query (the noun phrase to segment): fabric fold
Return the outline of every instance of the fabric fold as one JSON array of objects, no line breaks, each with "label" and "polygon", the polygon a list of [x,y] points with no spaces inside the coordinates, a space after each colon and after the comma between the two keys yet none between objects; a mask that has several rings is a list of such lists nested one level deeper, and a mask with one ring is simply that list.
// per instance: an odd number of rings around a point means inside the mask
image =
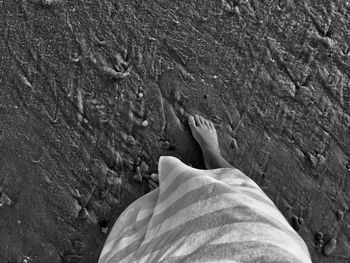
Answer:
[{"label": "fabric fold", "polygon": [[311,263],[309,252],[302,238],[296,233],[273,203],[257,184],[239,170],[226,168],[211,170],[196,169],[188,166],[175,157],[164,156],[159,159],[159,188],[135,201],[122,213],[115,223],[105,243],[100,256],[99,263],[125,262],[294,262]]}]

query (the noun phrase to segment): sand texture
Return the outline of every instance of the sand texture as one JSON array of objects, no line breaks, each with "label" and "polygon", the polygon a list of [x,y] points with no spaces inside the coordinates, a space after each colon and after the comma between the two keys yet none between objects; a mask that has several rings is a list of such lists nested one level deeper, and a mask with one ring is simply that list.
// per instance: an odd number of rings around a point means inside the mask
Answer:
[{"label": "sand texture", "polygon": [[211,120],[218,130],[219,141],[224,157],[256,181],[275,203],[308,245],[314,262],[347,262],[350,258],[350,217],[349,213],[350,173],[350,2],[346,0],[273,1],[243,0],[191,0],[187,1],[171,0],[0,0],[0,262],[96,262],[109,231],[118,216],[131,202],[149,191],[146,176],[156,171],[159,155],[172,155],[197,168],[204,168],[200,150],[192,137],[186,120],[190,114],[198,113]]}]

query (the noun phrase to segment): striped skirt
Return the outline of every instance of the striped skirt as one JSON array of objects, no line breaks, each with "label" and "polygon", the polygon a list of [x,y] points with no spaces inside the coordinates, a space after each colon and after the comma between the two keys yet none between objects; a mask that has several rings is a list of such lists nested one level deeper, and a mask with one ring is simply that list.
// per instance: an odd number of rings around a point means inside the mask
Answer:
[{"label": "striped skirt", "polygon": [[189,167],[176,158],[172,157],[161,157],[159,161],[159,188],[138,199],[127,208],[116,221],[105,243],[99,259],[99,263],[148,262],[282,262],[311,262],[307,247],[301,237],[296,233],[273,203],[264,193],[257,184],[237,169],[226,168],[210,170],[202,170]]}]

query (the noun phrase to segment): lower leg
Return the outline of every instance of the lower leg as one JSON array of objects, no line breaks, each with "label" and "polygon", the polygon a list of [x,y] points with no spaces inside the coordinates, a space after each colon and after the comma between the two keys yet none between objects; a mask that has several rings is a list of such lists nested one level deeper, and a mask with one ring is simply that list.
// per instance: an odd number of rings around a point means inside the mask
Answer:
[{"label": "lower leg", "polygon": [[207,151],[202,149],[203,157],[204,157],[205,165],[207,169],[228,168],[235,168],[230,164],[223,158],[219,152],[215,152]]}]

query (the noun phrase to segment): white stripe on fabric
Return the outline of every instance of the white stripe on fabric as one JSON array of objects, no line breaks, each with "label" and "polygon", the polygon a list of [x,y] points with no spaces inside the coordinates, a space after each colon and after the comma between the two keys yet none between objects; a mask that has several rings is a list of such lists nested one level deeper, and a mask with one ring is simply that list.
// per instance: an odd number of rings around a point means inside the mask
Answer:
[{"label": "white stripe on fabric", "polygon": [[[268,243],[286,250],[300,259],[304,262],[308,262],[309,256],[305,254],[301,246],[291,237],[286,233],[276,228],[264,223],[248,222],[250,223],[239,222],[204,230],[188,236],[183,237],[175,242],[171,247],[162,248],[142,257],[140,262],[146,262],[150,259],[156,259],[159,261],[166,259],[168,256],[173,257],[184,257],[194,252],[203,245],[217,245],[238,242],[254,241]],[[156,258],[158,255],[163,255],[159,258]]]},{"label": "white stripe on fabric", "polygon": [[[217,183],[223,185],[227,184],[228,187],[232,187],[233,190],[236,190],[236,187],[238,187],[238,184],[247,183],[247,184],[251,183],[246,179],[234,178],[230,179],[226,179],[225,182],[219,181],[209,176],[202,174],[198,175],[200,176],[193,177],[182,183],[182,184],[176,187],[172,193],[166,193],[169,194],[161,203],[157,204],[157,208],[154,211],[154,216],[158,215],[168,208],[172,203],[174,203],[185,195],[190,192],[206,185],[209,185],[213,183]],[[261,191],[258,187],[256,190],[252,189],[251,191],[257,194],[261,194],[261,197],[273,204],[271,200],[264,194],[262,196]],[[229,185],[231,184],[237,184],[237,185]],[[248,189],[250,187],[245,187]]]},{"label": "white stripe on fabric", "polygon": [[167,176],[166,174],[166,178],[163,178],[161,172],[159,175],[160,185],[161,190],[162,188],[162,192],[166,191],[166,190],[172,183],[175,180],[176,176],[189,169],[186,166],[182,165],[178,165],[172,170],[171,171]]},{"label": "white stripe on fabric", "polygon": [[[223,235],[216,239],[210,244],[221,244],[234,242],[257,241],[274,245],[286,250],[297,257],[303,262],[305,262],[310,258],[305,252],[300,244],[295,241],[289,234],[267,224],[259,223],[238,223],[233,225],[233,230],[232,228],[226,232],[222,231]],[[270,234],[273,233],[273,235]]]},{"label": "white stripe on fabric", "polygon": [[[110,241],[109,243],[105,243],[102,251],[99,258],[99,262],[106,262],[106,260],[104,260],[104,258],[107,254],[111,252],[114,247],[115,242],[116,241],[114,240]],[[113,243],[112,241],[113,241],[114,241]]]},{"label": "white stripe on fabric", "polygon": [[107,263],[126,263],[135,262],[132,260],[136,252],[135,250],[134,252],[133,252],[126,257],[122,259],[114,259],[112,258],[110,262]]},{"label": "white stripe on fabric", "polygon": [[[285,225],[287,224],[290,229],[289,224],[276,208],[270,207],[262,202],[245,196],[238,193],[227,193],[219,195],[197,202],[181,210],[176,213],[171,217],[166,219],[161,223],[160,230],[158,226],[153,226],[150,230],[149,237],[155,238],[176,227],[189,221],[204,215],[210,213],[223,209],[231,207],[233,208],[240,205],[244,205],[250,208],[254,211],[257,209],[266,218],[271,219],[271,221],[277,221]],[[232,204],[234,199],[235,203],[233,206]],[[211,205],[215,203],[215,207]],[[176,218],[176,221],[173,219]]]},{"label": "white stripe on fabric", "polygon": [[161,203],[157,204],[157,209],[155,209],[154,216],[155,216],[161,213],[165,210],[172,204],[174,203],[185,195],[190,192],[206,185],[209,185],[216,181],[215,180],[215,179],[208,177],[206,177],[204,181],[203,179],[202,181],[200,177],[191,177],[180,185],[175,188],[173,192],[168,195]]},{"label": "white stripe on fabric", "polygon": [[154,207],[151,208],[145,209],[144,209],[139,212],[137,216],[135,224],[137,224],[137,222],[142,220],[151,215],[152,215],[153,211],[154,211]]},{"label": "white stripe on fabric", "polygon": [[[252,193],[258,195],[264,200],[267,201],[273,205],[274,208],[275,206],[275,205],[271,199],[263,192],[259,189],[255,189],[247,187],[241,186],[233,186],[236,191],[242,194],[246,194]],[[254,196],[251,197],[254,198]],[[242,192],[243,190],[243,193]],[[250,193],[247,193],[248,192]]]},{"label": "white stripe on fabric", "polygon": [[258,187],[257,187],[251,179],[234,178],[223,178],[219,180],[218,181],[234,186],[239,186],[243,184],[248,184],[246,185],[256,188],[260,188]]}]

